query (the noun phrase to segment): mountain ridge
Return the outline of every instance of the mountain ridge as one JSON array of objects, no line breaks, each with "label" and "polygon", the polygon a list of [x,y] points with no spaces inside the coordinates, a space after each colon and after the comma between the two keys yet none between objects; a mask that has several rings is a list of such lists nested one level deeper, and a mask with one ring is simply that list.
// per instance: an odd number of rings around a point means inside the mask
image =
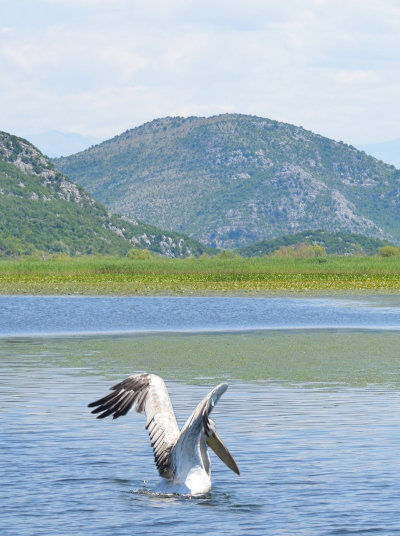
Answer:
[{"label": "mountain ridge", "polygon": [[252,242],[308,230],[345,231],[400,242],[400,171],[350,146],[296,126],[261,117],[238,114],[223,114],[208,118],[190,117],[161,118],[127,131],[75,155],[53,160],[57,168],[86,188],[113,211],[128,215],[134,214],[143,220],[182,232],[210,246],[228,248],[244,246]]},{"label": "mountain ridge", "polygon": [[202,245],[191,239],[173,232],[169,233],[133,218],[121,217],[110,213],[81,187],[73,183],[64,175],[55,169],[51,161],[27,140],[4,132],[0,132],[0,255],[32,254],[36,252],[78,254],[125,254],[132,248],[146,248],[158,253],[170,256],[186,256],[194,254],[200,254],[206,250]]}]

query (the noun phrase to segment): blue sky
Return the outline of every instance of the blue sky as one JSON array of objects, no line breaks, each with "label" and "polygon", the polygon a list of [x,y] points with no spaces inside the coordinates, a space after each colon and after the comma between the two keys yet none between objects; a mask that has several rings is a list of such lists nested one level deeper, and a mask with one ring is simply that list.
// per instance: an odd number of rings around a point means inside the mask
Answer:
[{"label": "blue sky", "polygon": [[211,115],[228,112],[249,113],[296,124],[333,138],[356,144],[373,143],[400,137],[400,0],[229,0],[139,0],[0,0],[0,129],[22,135],[51,130],[69,131],[104,139],[154,118],[169,115]]}]

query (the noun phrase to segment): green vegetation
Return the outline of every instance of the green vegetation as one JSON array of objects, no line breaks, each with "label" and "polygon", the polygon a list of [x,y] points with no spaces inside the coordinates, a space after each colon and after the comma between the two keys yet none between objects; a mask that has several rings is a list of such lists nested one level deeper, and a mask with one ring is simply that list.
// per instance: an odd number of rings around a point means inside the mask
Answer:
[{"label": "green vegetation", "polygon": [[152,254],[150,250],[146,249],[133,249],[129,250],[126,256],[130,259],[135,260],[149,260],[152,258]]},{"label": "green vegetation", "polygon": [[0,262],[0,294],[26,294],[109,294],[132,295],[161,294],[257,294],[273,292],[308,292],[358,290],[400,292],[400,259],[396,257],[324,257],[322,264],[320,258],[250,258],[214,256],[210,257],[204,255],[200,258],[172,259],[161,257],[153,257],[149,259],[137,259],[113,257],[56,257],[45,260],[31,258],[22,260],[4,260]]},{"label": "green vegetation", "polygon": [[[28,339],[18,341],[19,354],[24,357],[24,365],[31,363],[34,368],[38,362],[55,368],[62,367],[68,370],[78,367],[83,374],[93,371],[98,375],[100,370],[112,381],[119,377],[129,376],[133,371],[149,370],[169,380],[196,383],[209,383],[211,378],[221,381],[232,381],[277,380],[304,384],[309,383],[314,389],[319,382],[326,388],[332,388],[332,383],[360,386],[369,384],[400,387],[399,360],[400,332],[385,332],[341,330],[277,330],[268,331],[212,334],[152,334],[128,336],[114,336],[77,337],[42,339],[39,344],[32,344]],[[15,355],[15,341],[4,340],[0,348],[0,358]]]},{"label": "green vegetation", "polygon": [[314,231],[308,230],[300,233],[282,236],[274,239],[257,242],[244,247],[238,250],[241,255],[247,257],[268,255],[285,246],[293,246],[297,247],[305,244],[318,245],[323,247],[328,255],[373,255],[377,253],[378,249],[389,245],[387,241],[369,237],[359,234],[340,232],[331,232],[320,230]]},{"label": "green vegetation", "polygon": [[58,253],[70,255],[89,254],[104,254],[125,255],[134,247],[147,248],[157,253],[177,257],[191,255],[198,255],[209,250],[194,240],[174,232],[169,233],[139,221],[108,214],[105,208],[82,189],[69,181],[65,176],[54,170],[53,164],[34,147],[25,140],[0,132],[0,256]]},{"label": "green vegetation", "polygon": [[137,217],[147,222],[183,232],[209,245],[221,248],[232,248],[308,229],[358,233],[400,243],[400,171],[348,145],[315,134],[300,127],[254,116],[227,114],[208,118],[182,117],[159,119],[138,127],[80,153],[54,161],[57,168],[87,189],[114,212]]},{"label": "green vegetation", "polygon": [[273,257],[278,258],[318,258],[320,259],[327,256],[326,251],[324,247],[316,244],[295,244],[297,245],[286,246],[282,246],[272,254]]},{"label": "green vegetation", "polygon": [[400,256],[400,247],[393,246],[389,245],[381,247],[378,250],[378,255],[382,257]]}]

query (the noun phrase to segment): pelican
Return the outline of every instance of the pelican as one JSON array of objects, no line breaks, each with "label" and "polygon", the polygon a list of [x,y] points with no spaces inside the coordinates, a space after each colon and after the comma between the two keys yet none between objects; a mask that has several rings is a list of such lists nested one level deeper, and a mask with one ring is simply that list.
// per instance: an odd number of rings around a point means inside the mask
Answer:
[{"label": "pelican", "polygon": [[112,415],[114,419],[127,414],[132,407],[139,413],[145,413],[147,420],[146,424],[154,454],[155,463],[162,479],[161,492],[168,493],[203,495],[211,490],[211,464],[207,446],[211,447],[220,459],[235,473],[240,474],[237,464],[217,433],[215,422],[208,417],[221,395],[229,388],[226,383],[219,384],[200,402],[181,430],[179,430],[174,412],[166,386],[162,378],[153,374],[142,373],[133,375],[111,387],[111,393],[89,404],[95,414],[99,413],[97,418],[101,419]]}]

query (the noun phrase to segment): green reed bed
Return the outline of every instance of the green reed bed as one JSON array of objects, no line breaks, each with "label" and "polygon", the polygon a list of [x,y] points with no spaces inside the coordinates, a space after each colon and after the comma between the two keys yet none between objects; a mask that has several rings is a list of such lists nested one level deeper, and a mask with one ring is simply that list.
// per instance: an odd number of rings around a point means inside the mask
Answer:
[{"label": "green reed bed", "polygon": [[337,257],[333,256],[321,259],[284,259],[267,257],[259,258],[221,258],[217,257],[181,260],[162,258],[141,260],[113,257],[87,257],[39,259],[5,260],[0,261],[0,294],[117,294],[121,295],[150,294],[207,294],[244,293],[249,294],[277,292],[350,291],[352,290],[400,292],[400,257]]}]

